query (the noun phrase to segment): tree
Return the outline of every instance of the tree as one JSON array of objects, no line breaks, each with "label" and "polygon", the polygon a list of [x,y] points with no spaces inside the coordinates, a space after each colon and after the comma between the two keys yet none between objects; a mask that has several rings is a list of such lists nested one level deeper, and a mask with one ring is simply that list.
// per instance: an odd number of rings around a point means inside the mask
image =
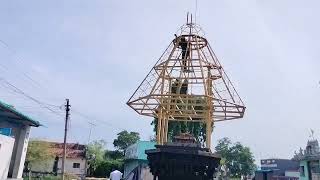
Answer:
[{"label": "tree", "polygon": [[232,143],[230,139],[225,137],[219,140],[217,145],[215,148],[216,152],[221,155],[222,159],[223,159],[225,164],[229,170],[229,175],[232,177],[238,178],[242,175],[246,176],[252,174],[256,167],[254,163],[254,157],[249,147],[243,146],[240,142]]},{"label": "tree", "polygon": [[99,141],[94,141],[88,144],[87,146],[87,150],[86,154],[89,167],[88,166],[89,171],[88,175],[89,173],[91,175],[102,161],[104,160],[105,151],[105,147],[106,143],[104,140],[97,140]]},{"label": "tree", "polygon": [[107,160],[120,160],[124,159],[124,154],[118,150],[113,150],[115,151],[110,150],[106,150],[104,155],[104,159]]},{"label": "tree", "polygon": [[26,164],[28,164],[29,168],[33,169],[32,168],[32,166],[37,164],[42,163],[42,165],[46,165],[46,163],[50,160],[54,158],[54,154],[50,149],[50,142],[35,140],[33,140],[29,142],[26,157]]},{"label": "tree", "polygon": [[140,140],[140,136],[139,133],[135,132],[129,132],[125,130],[117,134],[118,136],[113,142],[114,147],[116,148],[123,153],[124,153],[125,149],[129,146],[135,143]]}]

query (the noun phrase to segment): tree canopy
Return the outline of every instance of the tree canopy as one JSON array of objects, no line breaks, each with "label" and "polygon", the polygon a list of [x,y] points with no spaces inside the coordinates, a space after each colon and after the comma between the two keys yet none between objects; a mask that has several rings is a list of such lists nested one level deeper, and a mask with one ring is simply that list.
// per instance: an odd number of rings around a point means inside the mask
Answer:
[{"label": "tree canopy", "polygon": [[89,174],[91,174],[95,171],[98,166],[104,159],[105,152],[105,148],[106,142],[103,140],[99,140],[91,142],[87,146],[87,154],[86,154],[89,167]]},{"label": "tree canopy", "polygon": [[230,139],[225,137],[219,140],[217,145],[215,148],[216,152],[221,155],[222,159],[222,160],[229,170],[228,173],[231,177],[239,177],[242,175],[246,176],[252,174],[256,167],[254,163],[254,157],[249,147],[243,146],[240,142],[232,143]]},{"label": "tree canopy", "polygon": [[125,149],[129,146],[135,143],[140,140],[140,136],[139,133],[135,132],[129,132],[125,130],[117,134],[118,135],[116,139],[114,139],[113,143],[114,147],[118,149],[120,151],[124,153]]},{"label": "tree canopy", "polygon": [[39,162],[43,162],[44,163],[48,161],[49,160],[54,158],[54,154],[53,153],[50,149],[50,142],[35,140],[33,140],[29,142],[26,156],[26,160],[27,164],[31,165],[31,167],[32,169],[32,165],[33,165]]}]

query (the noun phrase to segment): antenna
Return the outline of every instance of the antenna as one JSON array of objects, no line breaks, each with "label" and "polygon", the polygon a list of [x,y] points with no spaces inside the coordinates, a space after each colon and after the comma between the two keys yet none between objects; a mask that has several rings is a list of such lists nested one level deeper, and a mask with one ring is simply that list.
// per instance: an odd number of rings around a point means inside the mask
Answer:
[{"label": "antenna", "polygon": [[189,22],[188,20],[189,16],[189,12],[187,12],[187,25]]}]

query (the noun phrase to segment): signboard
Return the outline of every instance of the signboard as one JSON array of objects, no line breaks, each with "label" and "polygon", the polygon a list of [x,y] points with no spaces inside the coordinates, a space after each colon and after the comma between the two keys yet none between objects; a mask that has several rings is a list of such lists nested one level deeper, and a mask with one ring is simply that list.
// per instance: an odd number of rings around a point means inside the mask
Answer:
[{"label": "signboard", "polygon": [[270,168],[273,168],[277,167],[277,164],[261,164],[261,168],[262,167],[268,168],[266,167]]},{"label": "signboard", "polygon": [[8,136],[11,136],[12,130],[11,128],[0,128],[0,134]]}]

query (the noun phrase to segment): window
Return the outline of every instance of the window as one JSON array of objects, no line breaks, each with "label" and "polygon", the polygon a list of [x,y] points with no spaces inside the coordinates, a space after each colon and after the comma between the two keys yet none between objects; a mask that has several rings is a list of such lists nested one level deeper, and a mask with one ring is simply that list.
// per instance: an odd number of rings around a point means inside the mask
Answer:
[{"label": "window", "polygon": [[73,168],[80,168],[80,163],[73,163]]},{"label": "window", "polygon": [[304,166],[300,166],[300,170],[299,168],[300,172],[300,176],[305,176],[305,173]]},{"label": "window", "polygon": [[269,160],[267,160],[267,164],[270,164],[272,162]]}]

